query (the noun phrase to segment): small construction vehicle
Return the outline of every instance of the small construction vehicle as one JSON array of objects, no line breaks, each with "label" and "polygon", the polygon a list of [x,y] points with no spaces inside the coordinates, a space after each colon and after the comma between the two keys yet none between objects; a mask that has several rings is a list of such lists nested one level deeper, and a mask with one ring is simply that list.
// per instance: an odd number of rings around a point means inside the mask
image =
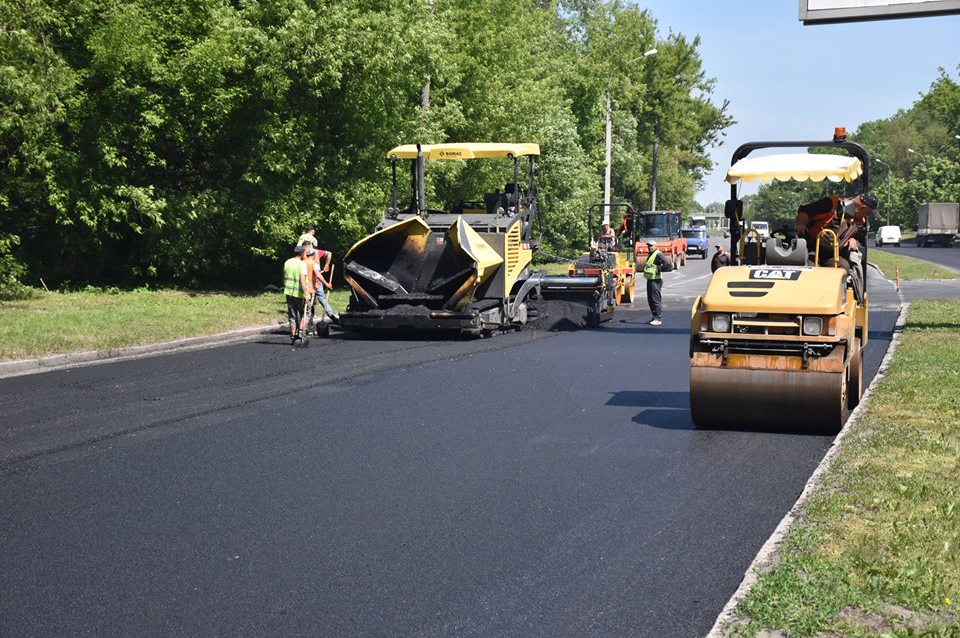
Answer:
[{"label": "small construction vehicle", "polygon": [[[609,240],[600,237],[598,231],[602,219],[608,218],[611,228],[625,229],[622,219],[634,215],[634,208],[629,203],[613,203],[611,204],[595,204],[588,209],[588,240],[591,247],[589,252],[584,253],[570,266],[569,275],[579,277],[602,277],[608,283],[604,286],[612,291],[612,305],[634,302],[635,294],[635,254],[632,249],[636,240],[626,232],[621,232]],[[605,215],[602,211],[609,211]]]},{"label": "small construction vehicle", "polygon": [[687,244],[681,233],[682,219],[682,213],[678,211],[641,211],[632,230],[635,241],[635,253],[637,262],[645,261],[649,253],[647,241],[652,240],[656,242],[656,247],[665,257],[675,269],[685,265]]},{"label": "small construction vehicle", "polygon": [[[390,330],[455,331],[485,335],[520,327],[537,316],[536,301],[542,297],[573,297],[586,305],[592,323],[598,323],[605,296],[611,296],[602,277],[549,276],[530,268],[533,253],[540,241],[532,237],[539,224],[534,169],[540,146],[529,143],[449,143],[432,145],[410,144],[396,147],[387,153],[392,169],[391,203],[374,233],[356,243],[344,256],[344,278],[353,291],[346,311],[338,316],[341,329],[361,331]],[[410,192],[406,205],[401,207],[397,174],[401,162],[410,162]],[[427,204],[427,180],[449,185],[449,194],[442,194],[443,188],[430,189],[449,201]],[[455,184],[475,188],[465,199]],[[510,165],[509,175],[503,176],[502,164]],[[438,169],[428,173],[428,163]],[[489,188],[495,176],[497,188]],[[502,192],[498,186],[507,180]]]},{"label": "small construction vehicle", "polygon": [[[870,158],[863,146],[847,140],[843,129],[838,129],[832,141],[747,143],[736,149],[727,176],[732,195],[725,208],[730,224],[732,266],[721,267],[711,276],[705,293],[694,301],[691,314],[690,358],[690,403],[692,420],[697,427],[789,427],[813,430],[839,430],[846,420],[847,411],[858,404],[861,396],[863,351],[868,339],[868,296],[862,272],[858,287],[856,268],[818,266],[822,248],[831,246],[834,265],[839,261],[837,236],[830,227],[823,229],[809,248],[804,238],[791,239],[789,244],[776,237],[746,248],[751,259],[745,259],[741,226],[743,206],[737,195],[738,182],[781,180],[858,182],[860,193],[868,191]],[[750,153],[760,148],[830,148],[845,155],[796,153],[749,158]],[[866,227],[857,232],[863,261],[866,265]]]}]

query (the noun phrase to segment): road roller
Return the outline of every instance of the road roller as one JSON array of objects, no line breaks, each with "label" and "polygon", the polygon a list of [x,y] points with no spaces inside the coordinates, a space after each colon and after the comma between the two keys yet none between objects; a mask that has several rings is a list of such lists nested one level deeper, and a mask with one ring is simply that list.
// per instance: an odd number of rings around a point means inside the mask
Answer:
[{"label": "road roller", "polygon": [[[865,149],[837,129],[832,141],[752,142],[736,149],[726,179],[731,185],[731,197],[724,211],[729,220],[731,265],[718,268],[692,306],[690,332],[690,404],[692,421],[698,427],[788,428],[795,431],[837,431],[843,426],[849,410],[858,405],[862,392],[862,360],[868,337],[868,295],[861,264],[866,264],[866,223],[850,226],[859,241],[860,249],[841,261],[835,223],[822,228],[809,246],[804,236],[787,240],[776,237],[744,244],[742,217],[743,205],[737,196],[739,183],[757,181],[835,182],[865,194],[869,187],[870,157]],[[818,150],[748,157],[753,151],[770,148]],[[839,205],[836,222],[846,209]],[[814,200],[824,191],[819,183]]]},{"label": "road roller", "polygon": [[[466,332],[484,335],[519,328],[537,316],[537,299],[570,298],[584,304],[591,323],[596,325],[608,311],[608,279],[602,275],[579,277],[559,275],[550,276],[531,268],[532,256],[540,241],[533,234],[540,227],[534,178],[539,145],[531,143],[480,143],[404,144],[387,152],[392,174],[391,203],[374,232],[351,247],[344,257],[344,278],[352,291],[347,310],[338,316],[341,329],[361,331],[397,330]],[[406,162],[410,168],[409,197],[401,204],[398,170]]]},{"label": "road roller", "polygon": [[[636,213],[629,203],[595,203],[588,209],[587,226],[589,251],[583,253],[569,266],[568,275],[575,277],[600,277],[597,284],[599,288],[598,303],[590,312],[589,319],[596,319],[595,325],[612,318],[614,308],[624,303],[633,303],[635,296],[636,267],[634,249],[635,239],[625,221]],[[621,230],[608,238],[601,236],[601,222]],[[547,294],[556,294],[556,287],[547,289]]]}]

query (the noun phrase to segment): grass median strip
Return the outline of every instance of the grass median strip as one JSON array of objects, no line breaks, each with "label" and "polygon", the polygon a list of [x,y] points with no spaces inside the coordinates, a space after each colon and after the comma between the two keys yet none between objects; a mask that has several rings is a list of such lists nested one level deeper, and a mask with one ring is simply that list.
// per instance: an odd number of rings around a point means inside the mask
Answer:
[{"label": "grass median strip", "polygon": [[[29,299],[0,302],[0,360],[13,360],[73,352],[106,350],[175,340],[183,338],[221,333],[240,328],[286,322],[285,297],[279,292],[230,293],[141,290],[128,291],[108,290],[92,290],[80,292],[55,292],[39,291]],[[337,312],[346,305],[347,291],[333,291],[332,305]]]},{"label": "grass median strip", "polygon": [[922,301],[911,304],[901,341],[884,378],[879,383],[861,419],[846,436],[817,493],[804,502],[798,520],[781,545],[776,566],[758,577],[758,582],[736,608],[740,620],[727,631],[729,636],[854,637],[960,636],[960,302]]},{"label": "grass median strip", "polygon": [[900,280],[956,279],[960,277],[960,273],[952,271],[936,264],[893,252],[868,249],[868,260],[878,266],[887,279],[895,279],[898,268]]}]

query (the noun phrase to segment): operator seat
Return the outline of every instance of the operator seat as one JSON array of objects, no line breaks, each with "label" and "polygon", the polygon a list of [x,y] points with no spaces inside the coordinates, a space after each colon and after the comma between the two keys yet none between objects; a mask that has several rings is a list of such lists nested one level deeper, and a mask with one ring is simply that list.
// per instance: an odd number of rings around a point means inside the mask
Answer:
[{"label": "operator seat", "polygon": [[767,265],[795,265],[802,266],[806,264],[808,255],[805,238],[796,238],[792,239],[787,243],[782,242],[778,237],[772,237],[767,240],[765,255]]}]

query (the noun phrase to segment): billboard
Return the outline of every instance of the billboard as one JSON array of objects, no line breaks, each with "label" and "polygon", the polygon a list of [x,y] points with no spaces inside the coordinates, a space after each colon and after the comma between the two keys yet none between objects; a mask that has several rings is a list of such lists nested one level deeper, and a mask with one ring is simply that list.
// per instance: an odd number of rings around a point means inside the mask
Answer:
[{"label": "billboard", "polygon": [[799,0],[799,18],[805,25],[844,22],[848,22],[955,14],[960,14],[960,0]]}]

